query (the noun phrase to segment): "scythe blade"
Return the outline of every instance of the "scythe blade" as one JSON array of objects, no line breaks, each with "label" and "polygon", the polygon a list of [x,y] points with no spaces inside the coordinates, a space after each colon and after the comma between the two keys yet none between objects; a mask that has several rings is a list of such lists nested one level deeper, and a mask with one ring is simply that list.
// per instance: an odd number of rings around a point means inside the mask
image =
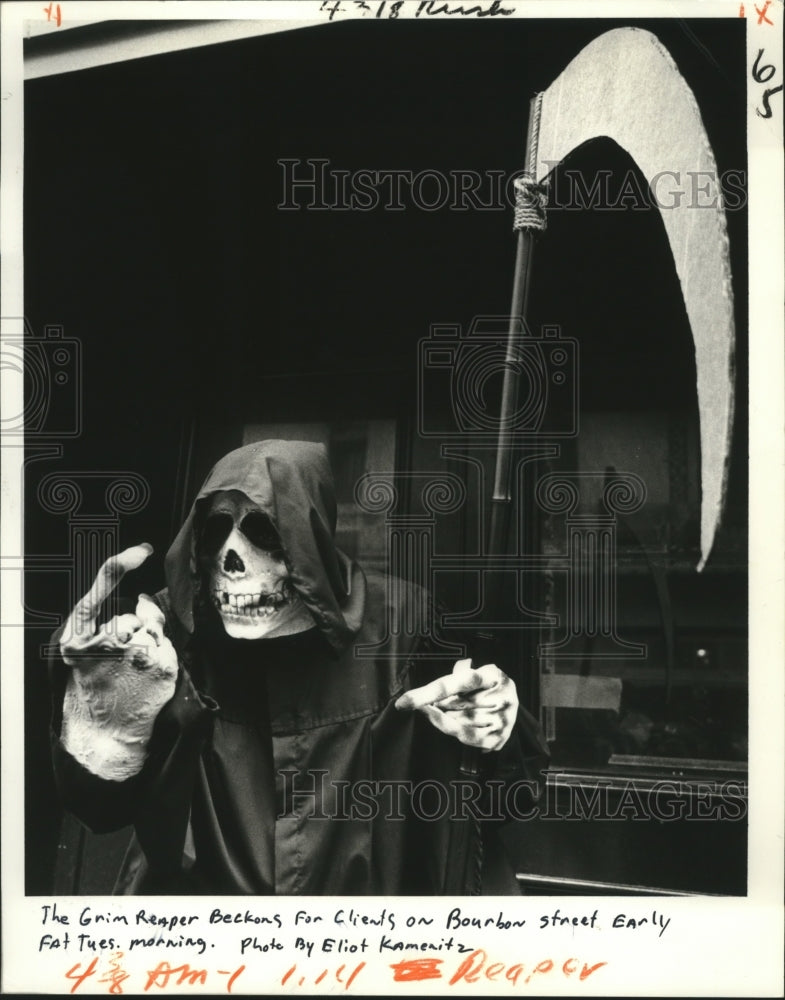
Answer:
[{"label": "scythe blade", "polygon": [[701,559],[697,569],[702,569],[710,553],[723,506],[733,412],[733,360],[734,338],[733,303],[725,216],[715,159],[693,94],[668,53],[653,34],[633,27],[608,31],[585,47],[554,82],[532,102],[532,121],[530,125],[529,172],[540,182],[569,154],[593,138],[608,137],[629,153],[649,184],[666,170],[684,180],[693,171],[700,171],[702,205],[681,204],[660,210],[678,275],[695,347],[701,447]]},{"label": "scythe blade", "polygon": [[[532,99],[527,139],[527,167],[516,205],[517,252],[500,417],[488,547],[488,553],[502,552],[511,502],[511,436],[506,429],[515,410],[518,385],[516,344],[520,319],[526,315],[534,233],[544,227],[544,199],[539,185],[566,156],[594,138],[608,137],[627,151],[650,184],[664,170],[684,176],[690,171],[699,171],[709,187],[702,190],[714,207],[679,205],[661,212],[680,282],[695,347],[701,446],[701,557],[697,569],[702,569],[710,554],[723,505],[733,411],[733,305],[727,236],[716,165],[694,96],[665,49],[651,33],[627,27],[607,32],[585,47],[546,91]],[[474,866],[466,832],[451,826],[445,892],[479,892],[479,869]],[[460,772],[467,776],[477,772],[479,751],[464,746]]]}]

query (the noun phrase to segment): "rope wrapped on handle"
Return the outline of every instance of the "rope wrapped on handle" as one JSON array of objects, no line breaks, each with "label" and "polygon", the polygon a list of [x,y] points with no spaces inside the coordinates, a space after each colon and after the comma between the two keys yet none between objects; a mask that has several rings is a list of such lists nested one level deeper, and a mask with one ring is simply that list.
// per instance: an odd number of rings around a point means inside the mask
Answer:
[{"label": "rope wrapped on handle", "polygon": [[536,180],[536,169],[542,108],[543,93],[538,93],[531,99],[526,144],[526,168],[522,175],[514,180],[515,200],[513,232],[543,232],[547,227],[546,210],[548,197],[547,190],[547,179],[541,183]]},{"label": "rope wrapped on handle", "polygon": [[544,231],[547,225],[546,212],[548,198],[546,185],[536,181],[531,174],[526,173],[514,180],[515,198],[514,218],[513,231],[523,230]]}]

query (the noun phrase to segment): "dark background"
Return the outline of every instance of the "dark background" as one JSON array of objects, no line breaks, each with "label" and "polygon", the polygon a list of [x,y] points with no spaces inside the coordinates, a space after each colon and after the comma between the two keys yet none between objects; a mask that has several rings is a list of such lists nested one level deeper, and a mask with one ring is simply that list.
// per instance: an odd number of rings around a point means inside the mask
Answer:
[{"label": "dark background", "polygon": [[[605,29],[631,23],[655,32],[696,94],[720,172],[746,170],[744,25],[743,21],[351,22],[181,52],[31,81],[25,87],[25,310],[34,332],[54,323],[82,343],[83,431],[65,443],[63,459],[29,466],[27,494],[52,470],[134,470],[150,485],[150,504],[121,522],[121,545],[149,540],[157,552],[132,582],[135,593],[162,585],[162,558],[198,481],[218,457],[237,443],[243,423],[392,417],[409,430],[414,425],[417,345],[435,321],[468,324],[476,314],[503,314],[509,307],[514,255],[510,211],[441,210],[282,212],[282,157],[328,157],[332,169],[503,170],[507,175],[522,168],[529,98],[546,87],[583,46]],[[695,408],[694,358],[689,330],[659,214],[652,212],[553,212],[536,257],[531,323],[556,323],[581,342],[581,402],[589,409]],[[48,765],[46,684],[39,650],[48,630],[30,627],[26,667],[26,800],[28,893],[51,891],[60,816]],[[738,336],[737,416],[724,530],[740,531],[746,516],[746,212],[728,212]],[[62,553],[68,546],[65,520],[44,513],[32,500],[25,515],[28,554]],[[26,590],[27,608],[61,614],[68,609],[64,580],[31,573]],[[586,149],[569,164],[591,176],[600,168],[622,175],[632,166],[626,155],[605,140]],[[737,577],[739,626],[744,626],[745,582]]]}]

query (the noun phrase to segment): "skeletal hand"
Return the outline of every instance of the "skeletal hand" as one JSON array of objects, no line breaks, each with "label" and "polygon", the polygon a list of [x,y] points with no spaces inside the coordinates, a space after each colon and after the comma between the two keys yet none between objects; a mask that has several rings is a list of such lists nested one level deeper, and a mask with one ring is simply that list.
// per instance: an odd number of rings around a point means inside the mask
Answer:
[{"label": "skeletal hand", "polygon": [[517,716],[518,700],[515,683],[494,664],[484,665],[475,670],[470,659],[456,661],[452,673],[402,695],[395,703],[398,710],[419,709],[437,729],[456,738],[465,745],[478,748],[485,752],[501,749],[510,737]]},{"label": "skeletal hand", "polygon": [[156,715],[174,693],[178,669],[177,655],[171,643],[163,634],[164,616],[160,609],[146,594],[139,597],[134,614],[119,615],[97,628],[97,620],[104,602],[127,572],[140,566],[152,552],[150,545],[142,544],[129,548],[107,560],[101,568],[91,589],[75,606],[65,626],[60,643],[61,657],[72,670],[66,687],[61,738],[66,750],[91,772],[103,778],[121,781],[142,769]]}]

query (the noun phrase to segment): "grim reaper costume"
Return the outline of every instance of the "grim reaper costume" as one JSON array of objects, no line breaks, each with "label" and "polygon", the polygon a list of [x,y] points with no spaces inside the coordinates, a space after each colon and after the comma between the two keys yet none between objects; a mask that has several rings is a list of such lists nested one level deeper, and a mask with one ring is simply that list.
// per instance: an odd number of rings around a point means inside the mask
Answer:
[{"label": "grim reaper costume", "polygon": [[[96,833],[132,825],[135,831],[115,890],[126,893],[261,894],[439,894],[448,883],[450,810],[431,820],[412,806],[409,790],[421,781],[448,785],[458,777],[462,744],[431,726],[420,712],[397,712],[394,702],[404,692],[449,671],[453,663],[421,659],[429,647],[428,629],[396,639],[395,655],[357,656],[355,647],[384,639],[392,594],[411,611],[422,604],[412,585],[387,586],[384,577],[366,574],[334,545],[336,502],[325,449],[312,443],[267,441],[240,448],[222,459],[209,475],[165,560],[167,587],[152,598],[163,613],[164,631],[178,656],[174,694],[157,713],[141,770],[124,780],[108,780],[90,772],[66,750],[61,735],[68,668],[56,658],[50,667],[53,690],[52,748],[56,779],[66,807]],[[482,754],[481,782],[537,782],[547,751],[532,717],[520,708],[514,732],[500,752]],[[228,533],[239,533],[234,559],[253,560],[255,552],[277,545],[288,576],[270,593],[234,596],[205,563],[220,550],[222,572],[237,569],[225,547]],[[515,878],[495,840],[498,824],[456,819],[465,824],[485,893],[517,893]],[[258,616],[270,615],[293,598],[306,607],[314,624],[303,631],[257,639],[242,638]],[[240,509],[207,519],[212,499],[229,491],[247,501]]]}]

